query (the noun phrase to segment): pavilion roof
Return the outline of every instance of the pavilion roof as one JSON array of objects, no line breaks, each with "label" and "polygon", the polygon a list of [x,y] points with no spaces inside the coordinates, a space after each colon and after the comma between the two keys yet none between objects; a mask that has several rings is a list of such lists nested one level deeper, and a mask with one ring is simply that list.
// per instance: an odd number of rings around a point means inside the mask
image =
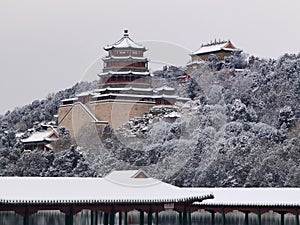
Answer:
[{"label": "pavilion roof", "polygon": [[150,87],[137,87],[128,86],[124,87],[107,87],[99,89],[96,89],[95,92],[99,92],[112,91],[135,91],[146,92],[150,92],[154,91],[154,89]]},{"label": "pavilion roof", "polygon": [[125,56],[109,56],[101,58],[104,60],[102,61],[105,61],[113,59],[120,60],[129,59],[143,61],[147,61],[147,58],[143,57],[126,56]]},{"label": "pavilion roof", "polygon": [[300,188],[196,188],[197,190],[201,190],[205,193],[213,193],[215,199],[209,199],[199,204],[207,206],[269,206],[300,206]]},{"label": "pavilion roof", "polygon": [[233,46],[231,42],[229,40],[227,41],[220,41],[218,42],[216,41],[209,44],[202,45],[197,51],[191,53],[191,55],[197,55],[204,54],[212,52],[216,52],[222,50],[233,51],[237,48],[233,47],[235,48],[230,47]]},{"label": "pavilion roof", "polygon": [[[32,134],[27,138],[21,140],[22,143],[30,143],[46,141],[50,141],[57,140],[58,136],[58,134],[53,130],[49,130],[45,131],[39,131],[35,132]],[[57,138],[51,138],[51,137],[54,133]]]},{"label": "pavilion roof", "polygon": [[148,71],[136,71],[128,70],[124,71],[120,70],[118,71],[111,71],[105,72],[98,74],[98,76],[109,75],[125,75],[129,74],[138,75],[142,75],[146,76],[150,75],[150,72]]},{"label": "pavilion roof", "polygon": [[0,204],[23,204],[27,203],[34,204],[66,204],[71,203],[78,204],[82,203],[87,204],[103,204],[126,203],[130,204],[137,203],[175,203],[201,201],[214,196],[212,194],[195,189],[187,188],[180,188],[163,182],[153,178],[136,178],[128,176],[134,173],[130,172],[121,178],[120,176],[111,174],[104,178],[90,178],[68,177],[0,177]]},{"label": "pavilion roof", "polygon": [[144,95],[137,94],[117,93],[109,93],[105,94],[101,94],[95,95],[94,94],[93,99],[95,99],[99,97],[107,97],[111,96],[118,97],[123,98],[121,97],[136,98],[140,99],[143,98],[160,99],[175,99],[182,100],[186,101],[191,99],[187,98],[180,98],[179,96],[175,95],[165,95],[167,94],[159,95],[148,95],[144,94]]},{"label": "pavilion roof", "polygon": [[122,38],[118,41],[115,43],[111,45],[106,45],[108,46],[104,47],[104,50],[108,51],[114,48],[133,48],[137,49],[146,50],[144,46],[141,45],[136,43],[129,37],[128,30],[124,30],[124,34]]}]

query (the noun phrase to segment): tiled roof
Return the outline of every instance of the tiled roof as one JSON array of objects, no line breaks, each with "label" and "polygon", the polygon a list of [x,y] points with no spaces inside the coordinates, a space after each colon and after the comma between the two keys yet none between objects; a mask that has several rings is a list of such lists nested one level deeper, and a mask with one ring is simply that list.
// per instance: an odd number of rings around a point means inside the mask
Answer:
[{"label": "tiled roof", "polygon": [[196,51],[190,54],[193,55],[203,54],[207,53],[214,52],[222,50],[233,51],[236,49],[234,48],[226,48],[232,43],[229,41],[222,41],[222,42],[207,44],[208,45],[203,45]]},{"label": "tiled roof", "polygon": [[168,203],[201,201],[213,197],[212,194],[189,188],[180,188],[160,181],[152,178],[134,178],[126,176],[122,179],[113,179],[114,175],[106,178],[93,178],[63,177],[0,177],[0,204],[22,204],[26,203],[37,204],[67,204],[71,203],[76,204],[94,204],[99,203],[103,204],[120,203]]},{"label": "tiled roof", "polygon": [[150,73],[149,71],[143,71],[145,72],[136,71],[128,70],[126,71],[111,71],[105,72],[98,74],[98,76],[109,75],[124,75],[128,74],[139,75],[143,75],[147,76],[151,74]]},{"label": "tiled roof", "polygon": [[144,49],[145,51],[145,47],[141,45],[134,42],[129,36],[126,30],[125,29],[123,37],[118,41],[115,43],[111,45],[106,45],[108,46],[104,47],[105,50],[109,50],[113,48],[129,48]]},{"label": "tiled roof", "polygon": [[215,197],[214,199],[210,199],[202,203],[200,203],[201,205],[218,206],[222,205],[227,206],[300,206],[300,188],[196,188],[197,190],[201,190],[205,193],[212,193]]},{"label": "tiled roof", "polygon": [[44,141],[47,140],[51,141],[52,140],[57,140],[49,137],[55,132],[52,130],[50,131],[39,131],[34,133],[27,138],[21,140],[21,142],[25,143],[38,142]]},{"label": "tiled roof", "polygon": [[125,59],[130,59],[142,61],[147,61],[147,58],[143,57],[126,56],[125,56],[108,56],[103,58],[104,61],[112,59],[122,60]]}]

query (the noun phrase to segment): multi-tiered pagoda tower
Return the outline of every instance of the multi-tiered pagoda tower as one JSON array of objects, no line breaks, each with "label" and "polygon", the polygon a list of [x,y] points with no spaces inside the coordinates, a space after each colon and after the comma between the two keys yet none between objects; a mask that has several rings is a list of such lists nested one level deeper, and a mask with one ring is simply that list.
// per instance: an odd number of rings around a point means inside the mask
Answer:
[{"label": "multi-tiered pagoda tower", "polygon": [[128,30],[124,30],[124,33],[122,38],[114,44],[104,47],[104,50],[108,52],[107,56],[103,58],[104,66],[102,74],[98,74],[100,78],[100,87],[120,87],[129,86],[150,87],[150,74],[148,68],[148,60],[144,57],[145,47],[136,43],[129,37]]},{"label": "multi-tiered pagoda tower", "polygon": [[148,68],[148,60],[144,56],[146,49],[145,47],[136,43],[130,38],[127,30],[124,30],[123,38],[113,44],[103,48],[109,54],[103,58],[104,66],[102,72],[98,74],[99,78],[99,88],[90,92],[77,94],[74,98],[64,99],[59,109],[59,116],[58,120],[59,126],[63,126],[70,130],[74,138],[78,135],[82,127],[90,123],[101,125],[109,124],[112,128],[116,128],[133,118],[140,117],[147,112],[155,105],[171,105],[178,101],[185,101],[189,99],[174,96],[175,88],[164,86],[156,89],[151,87],[151,77]]}]

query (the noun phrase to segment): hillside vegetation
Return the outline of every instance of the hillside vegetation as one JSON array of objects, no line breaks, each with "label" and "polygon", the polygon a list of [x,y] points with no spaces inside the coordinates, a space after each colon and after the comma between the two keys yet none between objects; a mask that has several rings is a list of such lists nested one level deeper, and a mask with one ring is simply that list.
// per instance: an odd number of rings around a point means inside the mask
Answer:
[{"label": "hillside vegetation", "polygon": [[[142,118],[134,119],[113,132],[109,131],[100,139],[92,129],[86,130],[85,135],[76,143],[80,146],[75,151],[81,151],[87,165],[86,170],[101,176],[114,169],[143,168],[152,176],[180,186],[217,186],[221,187],[246,186],[270,186],[275,187],[300,186],[300,125],[299,121],[300,113],[300,55],[287,54],[276,60],[272,59],[261,59],[253,56],[249,57],[242,53],[238,53],[223,62],[213,55],[196,70],[191,73],[191,78],[185,83],[180,83],[174,76],[184,72],[178,68],[170,67],[155,73],[156,78],[161,77],[165,79],[166,84],[176,87],[177,92],[182,96],[188,96],[193,99],[185,104],[181,103],[167,109],[158,107],[154,108]],[[3,147],[0,151],[0,163],[5,159],[8,163],[0,165],[2,175],[11,174],[11,168],[23,158],[23,154],[12,157],[10,153],[19,146],[13,141],[14,132],[19,129],[20,117],[15,118],[24,108],[20,108],[8,113],[0,118],[2,141]],[[168,121],[165,116],[173,112],[180,116],[173,122]],[[40,112],[35,117],[37,121],[50,119]],[[88,173],[74,173],[75,176],[86,176]],[[32,124],[23,119],[27,129]],[[37,108],[31,104],[32,115]],[[56,102],[50,115],[57,109]],[[62,91],[61,96],[68,97],[72,95],[65,96]],[[41,173],[29,175],[45,175]]]}]

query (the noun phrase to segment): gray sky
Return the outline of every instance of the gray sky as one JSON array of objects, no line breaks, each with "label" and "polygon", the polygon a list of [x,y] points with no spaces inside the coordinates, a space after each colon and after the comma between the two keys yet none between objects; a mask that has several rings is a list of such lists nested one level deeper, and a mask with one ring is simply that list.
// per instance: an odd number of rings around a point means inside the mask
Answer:
[{"label": "gray sky", "polygon": [[[300,16],[300,0],[273,1],[267,0],[263,1],[259,0],[246,1],[242,0],[228,0],[210,1],[198,0],[192,1],[162,0],[111,0],[107,1],[95,0],[25,0],[0,0],[0,71],[1,75],[0,92],[0,114],[4,113],[9,109],[31,103],[34,99],[41,99],[54,92],[71,86],[82,79],[89,66],[98,58],[104,56],[103,46],[113,43],[121,37],[124,28],[128,28],[132,38],[145,44],[152,40],[176,44],[189,51],[197,50],[202,43],[206,43],[216,38],[229,39],[238,47],[250,54],[265,58],[269,57],[277,58],[285,53],[300,53],[300,32],[299,28]],[[169,52],[158,49],[157,45],[151,49],[148,45],[149,58],[155,59],[160,54],[156,51]],[[98,61],[89,71],[101,70],[101,65]],[[188,56],[179,56],[183,65]],[[173,52],[170,56],[174,56]]]}]

